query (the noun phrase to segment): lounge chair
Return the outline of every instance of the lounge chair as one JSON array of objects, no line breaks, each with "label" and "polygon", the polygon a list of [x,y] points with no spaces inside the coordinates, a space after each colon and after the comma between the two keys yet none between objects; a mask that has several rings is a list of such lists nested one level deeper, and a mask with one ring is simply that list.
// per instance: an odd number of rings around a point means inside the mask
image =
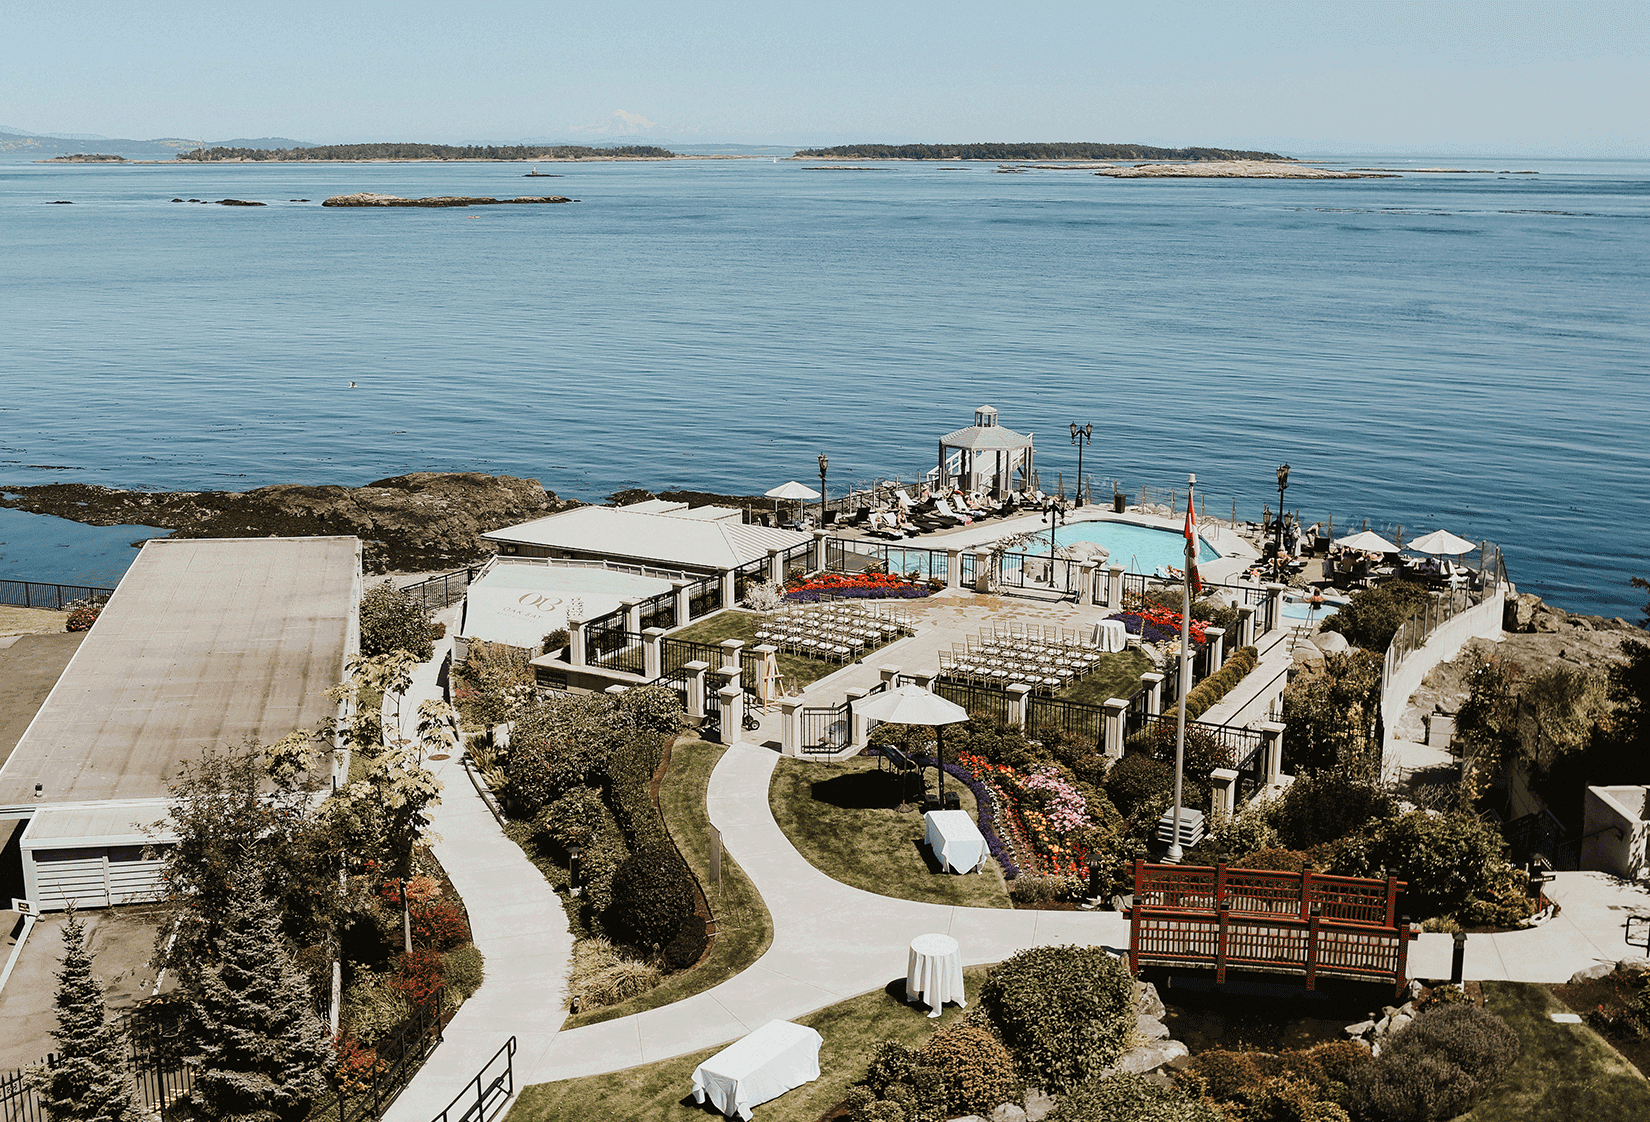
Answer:
[{"label": "lounge chair", "polygon": [[935,512],[937,516],[952,520],[954,524],[967,525],[972,519],[968,516],[953,511],[945,499],[935,499]]}]

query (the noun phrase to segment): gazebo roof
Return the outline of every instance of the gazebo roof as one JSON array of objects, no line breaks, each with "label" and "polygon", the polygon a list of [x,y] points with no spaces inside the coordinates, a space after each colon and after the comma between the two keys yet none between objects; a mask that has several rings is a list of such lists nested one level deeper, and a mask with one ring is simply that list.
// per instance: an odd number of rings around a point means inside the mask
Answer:
[{"label": "gazebo roof", "polygon": [[1033,447],[1033,438],[1029,435],[1021,434],[997,425],[983,426],[976,425],[952,432],[941,439],[940,443],[945,447],[965,449],[972,451],[1000,451],[1026,449]]}]

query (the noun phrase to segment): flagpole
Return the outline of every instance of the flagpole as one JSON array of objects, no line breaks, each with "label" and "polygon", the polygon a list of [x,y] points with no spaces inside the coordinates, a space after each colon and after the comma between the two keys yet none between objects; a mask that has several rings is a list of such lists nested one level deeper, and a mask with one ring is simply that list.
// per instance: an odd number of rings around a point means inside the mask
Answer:
[{"label": "flagpole", "polygon": [[1183,572],[1183,590],[1180,650],[1180,668],[1177,691],[1179,695],[1176,734],[1175,770],[1173,798],[1172,835],[1166,858],[1168,863],[1179,863],[1184,856],[1180,842],[1182,816],[1186,710],[1190,670],[1189,647],[1189,621],[1192,602],[1192,574],[1197,559],[1193,515],[1194,506],[1195,474],[1188,476],[1187,536]]}]

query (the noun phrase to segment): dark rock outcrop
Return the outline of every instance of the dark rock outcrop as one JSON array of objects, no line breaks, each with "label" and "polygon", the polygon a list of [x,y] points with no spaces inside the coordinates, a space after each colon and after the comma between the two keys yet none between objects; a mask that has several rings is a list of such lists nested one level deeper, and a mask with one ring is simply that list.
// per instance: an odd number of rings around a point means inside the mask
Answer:
[{"label": "dark rock outcrop", "polygon": [[276,485],[243,492],[148,492],[120,490],[85,484],[54,484],[6,489],[0,506],[60,516],[91,525],[148,525],[171,529],[173,538],[248,537],[347,534],[363,538],[365,564],[371,571],[444,569],[480,562],[494,551],[477,537],[481,532],[578,506],[577,502],[560,500],[534,480],[481,474],[421,472],[380,480],[361,487]]},{"label": "dark rock outcrop", "polygon": [[410,199],[389,195],[365,192],[348,195],[334,196],[323,201],[322,207],[464,207],[476,205],[511,204],[538,204],[567,203],[575,201],[562,196],[519,197],[507,199],[484,197],[445,196]]}]

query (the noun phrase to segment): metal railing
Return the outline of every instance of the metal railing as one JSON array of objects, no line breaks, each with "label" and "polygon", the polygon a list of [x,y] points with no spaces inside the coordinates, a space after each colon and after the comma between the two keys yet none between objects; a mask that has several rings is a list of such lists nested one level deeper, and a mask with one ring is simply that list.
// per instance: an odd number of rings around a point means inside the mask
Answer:
[{"label": "metal railing", "polygon": [[0,581],[0,603],[27,608],[57,611],[64,611],[76,603],[111,596],[113,589],[5,579]]},{"label": "metal railing", "polygon": [[622,626],[591,633],[587,638],[586,662],[604,669],[639,675],[645,673],[645,654],[642,634],[624,630]]},{"label": "metal railing", "polygon": [[713,670],[721,666],[723,650],[720,646],[665,636],[661,641],[661,673],[667,675],[674,673],[691,661],[704,661]]},{"label": "metal railing", "polygon": [[432,612],[442,610],[464,598],[468,588],[482,570],[477,566],[464,569],[437,575],[401,588],[403,593],[419,598],[426,611]]},{"label": "metal railing", "polygon": [[722,605],[721,580],[719,576],[709,576],[701,579],[689,587],[689,620],[696,620],[721,609]]},{"label": "metal railing", "polygon": [[1009,718],[1009,696],[1004,690],[978,686],[952,679],[935,679],[932,684],[933,692],[963,707],[972,716],[983,716],[1001,723],[1006,723]]},{"label": "metal railing", "polygon": [[1033,694],[1027,696],[1027,731],[1034,737],[1043,732],[1055,730],[1067,733],[1076,733],[1100,748],[1104,745],[1106,709],[1102,706]]},{"label": "metal railing", "polygon": [[679,625],[676,616],[676,591],[672,589],[643,601],[639,608],[639,628],[644,631],[650,628],[670,629]]},{"label": "metal railing", "polygon": [[512,1035],[447,1107],[433,1118],[431,1122],[485,1122],[500,1108],[508,1102],[514,1092],[513,1071],[513,1058],[517,1048],[517,1038]]},{"label": "metal railing", "polygon": [[[857,539],[827,538],[826,543],[825,569],[834,572],[861,572],[871,568],[902,576],[916,575],[918,579],[945,582],[948,577],[949,555],[947,550],[907,547]],[[972,568],[972,561],[964,563]],[[965,551],[964,558],[971,556]]]},{"label": "metal railing", "polygon": [[846,701],[835,706],[813,707],[804,707],[799,711],[801,740],[800,751],[803,755],[829,755],[848,745],[851,739],[851,705]]},{"label": "metal railing", "polygon": [[1079,587],[1081,563],[1071,559],[1023,553],[1004,553],[1000,559],[999,578],[1001,587],[1010,588],[1046,587],[1068,594],[1077,592]]}]

